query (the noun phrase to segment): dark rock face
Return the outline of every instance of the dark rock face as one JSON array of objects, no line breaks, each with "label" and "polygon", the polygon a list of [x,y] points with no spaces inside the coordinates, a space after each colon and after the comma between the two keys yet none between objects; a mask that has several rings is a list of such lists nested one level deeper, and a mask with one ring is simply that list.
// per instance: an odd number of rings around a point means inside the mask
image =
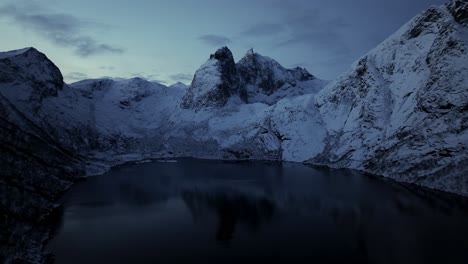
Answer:
[{"label": "dark rock face", "polygon": [[453,0],[446,4],[448,10],[453,16],[455,20],[459,23],[464,25],[468,24],[468,2],[465,0]]},{"label": "dark rock face", "polygon": [[[259,55],[251,50],[236,65],[231,52],[227,47],[223,47],[210,56],[210,60],[201,67],[196,73],[191,86],[184,97],[181,105],[183,108],[200,109],[204,107],[220,107],[224,106],[231,96],[239,96],[242,101],[246,102],[250,102],[253,97],[258,94],[263,94],[268,96],[287,86],[293,89],[299,82],[303,82],[316,79],[307,70],[302,68],[286,69],[273,59]],[[214,75],[213,73],[213,65],[215,65]]]},{"label": "dark rock face", "polygon": [[223,95],[223,100],[227,100],[230,96],[242,94],[241,93],[239,85],[239,80],[237,74],[236,64],[235,64],[232,53],[227,47],[223,47],[215,52],[215,54],[210,56],[210,58],[213,58],[219,61],[219,67],[221,75],[221,83],[218,88]]},{"label": "dark rock face", "polygon": [[69,189],[79,174],[84,176],[84,172],[81,168],[84,161],[57,143],[57,141],[28,120],[0,95],[0,208],[1,217],[0,222],[0,259],[7,263],[44,263],[48,258],[43,251],[46,241],[50,234],[52,225],[47,224],[56,207],[55,202],[65,190]]},{"label": "dark rock face", "polygon": [[308,70],[297,67],[293,69],[286,69],[274,60],[260,55],[251,50],[249,50],[245,57],[238,62],[237,67],[240,79],[243,86],[247,86],[248,85],[260,88],[260,92],[269,95],[275,92],[286,84],[288,84],[294,87],[297,82],[311,80],[316,78],[307,71]]},{"label": "dark rock face", "polygon": [[443,20],[446,16],[447,11],[452,15],[454,20],[458,23],[462,25],[468,25],[468,2],[463,0],[453,0],[445,5],[446,11],[441,9],[440,7],[432,7],[427,10],[415,20],[414,26],[408,31],[406,36],[410,39],[419,37],[419,36],[431,33],[437,33],[439,29],[437,25],[443,25]]},{"label": "dark rock face", "polygon": [[210,58],[195,74],[192,84],[186,93],[182,100],[181,107],[187,109],[199,109],[203,107],[220,107],[225,105],[231,96],[240,95],[238,96],[243,97],[243,93],[240,89],[236,66],[231,52],[227,47],[223,47],[210,56]]},{"label": "dark rock face", "polygon": [[56,65],[52,62],[42,53],[33,48],[28,48],[27,50],[13,57],[9,57],[0,59],[0,83],[8,83],[14,85],[15,82],[26,82],[32,87],[34,92],[33,97],[34,100],[42,101],[43,97],[52,96],[56,96],[58,91],[61,90],[64,84],[62,74]]},{"label": "dark rock face", "polygon": [[412,39],[429,33],[434,33],[437,29],[433,28],[434,24],[435,23],[441,20],[444,16],[444,14],[438,9],[440,8],[433,7],[424,12],[415,22],[415,25],[407,33],[407,35],[408,39]]},{"label": "dark rock face", "polygon": [[43,252],[43,248],[51,230],[46,223],[56,206],[55,202],[65,190],[71,186],[78,176],[84,175],[83,165],[84,161],[65,146],[61,144],[59,138],[55,137],[49,126],[44,127],[29,118],[36,114],[18,109],[17,105],[6,97],[3,92],[11,95],[8,90],[21,93],[26,92],[21,88],[28,87],[29,93],[25,93],[21,99],[26,100],[22,103],[34,110],[39,108],[41,103],[45,98],[57,96],[57,92],[64,86],[62,75],[58,69],[46,56],[32,48],[13,56],[0,59],[0,135],[0,263],[44,263],[48,258]]}]

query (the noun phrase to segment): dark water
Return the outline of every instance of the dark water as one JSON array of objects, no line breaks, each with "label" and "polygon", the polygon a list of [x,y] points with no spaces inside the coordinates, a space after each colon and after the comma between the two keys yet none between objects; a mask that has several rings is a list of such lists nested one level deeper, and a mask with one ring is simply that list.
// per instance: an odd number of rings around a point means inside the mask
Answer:
[{"label": "dark water", "polygon": [[459,197],[398,184],[385,180],[360,175],[352,172],[313,168],[299,164],[279,164],[259,162],[238,163],[192,160],[181,160],[177,163],[165,163],[157,162],[119,167],[102,176],[91,178],[73,188],[65,197],[62,224],[47,249],[56,255],[56,263],[246,263],[250,261],[283,263],[468,263],[468,202]]}]

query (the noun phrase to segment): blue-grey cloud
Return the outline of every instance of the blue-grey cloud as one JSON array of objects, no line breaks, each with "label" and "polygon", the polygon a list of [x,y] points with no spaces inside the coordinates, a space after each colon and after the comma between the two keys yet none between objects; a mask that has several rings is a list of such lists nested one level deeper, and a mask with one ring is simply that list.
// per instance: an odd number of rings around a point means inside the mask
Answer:
[{"label": "blue-grey cloud", "polygon": [[207,34],[199,37],[199,40],[206,44],[217,47],[222,46],[224,46],[232,42],[230,38],[223,36],[219,35]]},{"label": "blue-grey cloud", "polygon": [[158,83],[164,85],[168,85],[170,82],[166,80],[158,79],[148,79],[149,81]]},{"label": "blue-grey cloud", "polygon": [[113,66],[100,66],[99,69],[111,71],[114,71],[115,69],[115,67]]},{"label": "blue-grey cloud", "polygon": [[263,22],[263,23],[256,24],[250,27],[241,33],[241,35],[248,36],[255,36],[253,37],[263,36],[276,35],[282,33],[286,28],[285,26],[280,24],[276,23]]},{"label": "blue-grey cloud", "polygon": [[137,72],[130,74],[129,78],[131,78],[138,77],[152,82],[156,82],[165,85],[169,83],[167,80],[161,79],[161,77],[159,74],[140,72]]},{"label": "blue-grey cloud", "polygon": [[75,81],[83,80],[85,79],[89,79],[89,78],[86,74],[79,72],[70,72],[64,76],[66,80]]},{"label": "blue-grey cloud", "polygon": [[41,10],[37,10],[26,6],[14,5],[5,5],[0,7],[0,17],[5,17],[10,19],[16,24],[27,30],[31,30],[51,41],[57,45],[74,49],[75,53],[80,56],[85,57],[97,54],[106,53],[123,53],[124,49],[105,43],[100,43],[95,39],[83,33],[83,29],[87,27],[87,23],[71,15],[65,14],[42,13]]},{"label": "blue-grey cloud", "polygon": [[302,44],[321,49],[327,49],[335,53],[349,53],[349,48],[342,33],[343,31],[348,25],[342,18],[325,18],[321,13],[319,9],[307,9],[305,10],[297,10],[293,15],[289,15],[285,20],[287,27],[288,33],[285,39],[276,44],[279,46],[286,46]]},{"label": "blue-grey cloud", "polygon": [[321,10],[317,8],[307,8],[307,6],[282,1],[272,2],[272,7],[276,10],[278,18],[275,23],[263,22],[252,25],[240,33],[241,36],[260,38],[268,37],[272,37],[273,46],[278,47],[285,47],[289,48],[293,46],[301,45],[313,48],[318,48],[327,50],[333,53],[348,53],[350,50],[342,33],[349,26],[342,17],[332,17],[323,15]]},{"label": "blue-grey cloud", "polygon": [[170,79],[175,82],[188,82],[192,80],[193,78],[193,74],[183,73],[177,73],[179,74],[174,74],[169,76]]}]

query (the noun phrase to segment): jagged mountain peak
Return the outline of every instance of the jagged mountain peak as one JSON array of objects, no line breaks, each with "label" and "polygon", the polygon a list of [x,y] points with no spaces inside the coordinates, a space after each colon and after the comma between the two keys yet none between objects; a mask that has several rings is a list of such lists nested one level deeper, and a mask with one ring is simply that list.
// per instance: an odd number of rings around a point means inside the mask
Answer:
[{"label": "jagged mountain peak", "polygon": [[242,93],[239,88],[239,84],[236,66],[232,53],[228,47],[222,47],[213,54],[211,54],[209,59],[195,73],[191,86],[187,90],[182,100],[181,107],[187,109],[200,109],[204,107],[223,107],[232,96],[238,96],[242,97]]},{"label": "jagged mountain peak", "polygon": [[230,49],[226,46],[219,48],[215,53],[210,55],[210,59],[215,59],[221,61],[234,61],[233,55]]},{"label": "jagged mountain peak", "polygon": [[266,56],[264,56],[254,51],[253,48],[251,48],[245,53],[244,57],[243,57],[239,60],[238,64],[240,64],[248,62],[257,62],[257,63],[265,61],[269,61],[274,63],[280,65],[278,62],[271,58]]},{"label": "jagged mountain peak", "polygon": [[252,48],[250,48],[245,55],[246,56],[251,56],[255,54],[254,49]]},{"label": "jagged mountain peak", "polygon": [[292,97],[308,93],[314,93],[321,89],[326,82],[317,79],[305,69],[297,67],[292,69],[287,69],[275,60],[269,57],[261,55],[252,49],[248,50],[244,57],[240,59],[238,63],[235,63],[231,52],[227,47],[222,47],[213,54],[211,54],[209,60],[197,70],[191,86],[187,91],[183,99],[181,106],[184,108],[189,108],[200,109],[206,106],[212,107],[213,106],[220,107],[224,106],[231,97],[239,97],[238,102],[257,103],[255,102],[265,103],[270,105],[285,97]]},{"label": "jagged mountain peak", "polygon": [[[251,70],[253,74],[257,73],[260,71],[270,71],[264,74],[275,76],[279,78],[286,78],[295,79],[298,77],[301,81],[312,80],[316,78],[311,74],[305,68],[297,67],[290,69],[283,67],[280,63],[273,59],[267,56],[264,56],[258,53],[254,52],[254,49],[249,49],[246,54],[237,64],[238,69],[245,70]],[[249,82],[251,76],[246,76],[247,80],[245,81]],[[286,76],[288,75],[294,75],[292,76]]]},{"label": "jagged mountain peak", "polygon": [[[292,69],[288,69],[284,67],[277,61],[269,57],[261,55],[250,49],[242,59],[236,65],[241,80],[246,88],[249,100],[253,102],[258,101],[264,102],[270,104],[274,103],[283,97],[270,98],[266,100],[261,98],[268,97],[280,90],[289,90],[289,92],[293,92],[300,83],[313,80],[316,78],[305,69],[298,67]],[[315,87],[317,84],[313,84]]]}]

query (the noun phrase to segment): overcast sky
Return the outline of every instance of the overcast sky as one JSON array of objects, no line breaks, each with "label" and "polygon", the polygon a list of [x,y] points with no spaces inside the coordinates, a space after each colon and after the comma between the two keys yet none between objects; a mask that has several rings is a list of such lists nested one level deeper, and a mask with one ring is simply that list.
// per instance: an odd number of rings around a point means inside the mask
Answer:
[{"label": "overcast sky", "polygon": [[238,0],[131,0],[0,0],[0,50],[4,51],[32,46],[43,52],[59,66],[67,82],[104,76],[125,78],[137,76],[170,84],[179,81],[190,83],[195,70],[219,47],[226,45],[233,51],[235,59],[239,60],[250,47],[260,54],[274,58],[286,67],[300,66],[306,68],[313,74],[324,79],[332,79],[347,69],[351,63],[382,41],[415,15],[432,5],[440,5],[446,2],[441,0]]}]

